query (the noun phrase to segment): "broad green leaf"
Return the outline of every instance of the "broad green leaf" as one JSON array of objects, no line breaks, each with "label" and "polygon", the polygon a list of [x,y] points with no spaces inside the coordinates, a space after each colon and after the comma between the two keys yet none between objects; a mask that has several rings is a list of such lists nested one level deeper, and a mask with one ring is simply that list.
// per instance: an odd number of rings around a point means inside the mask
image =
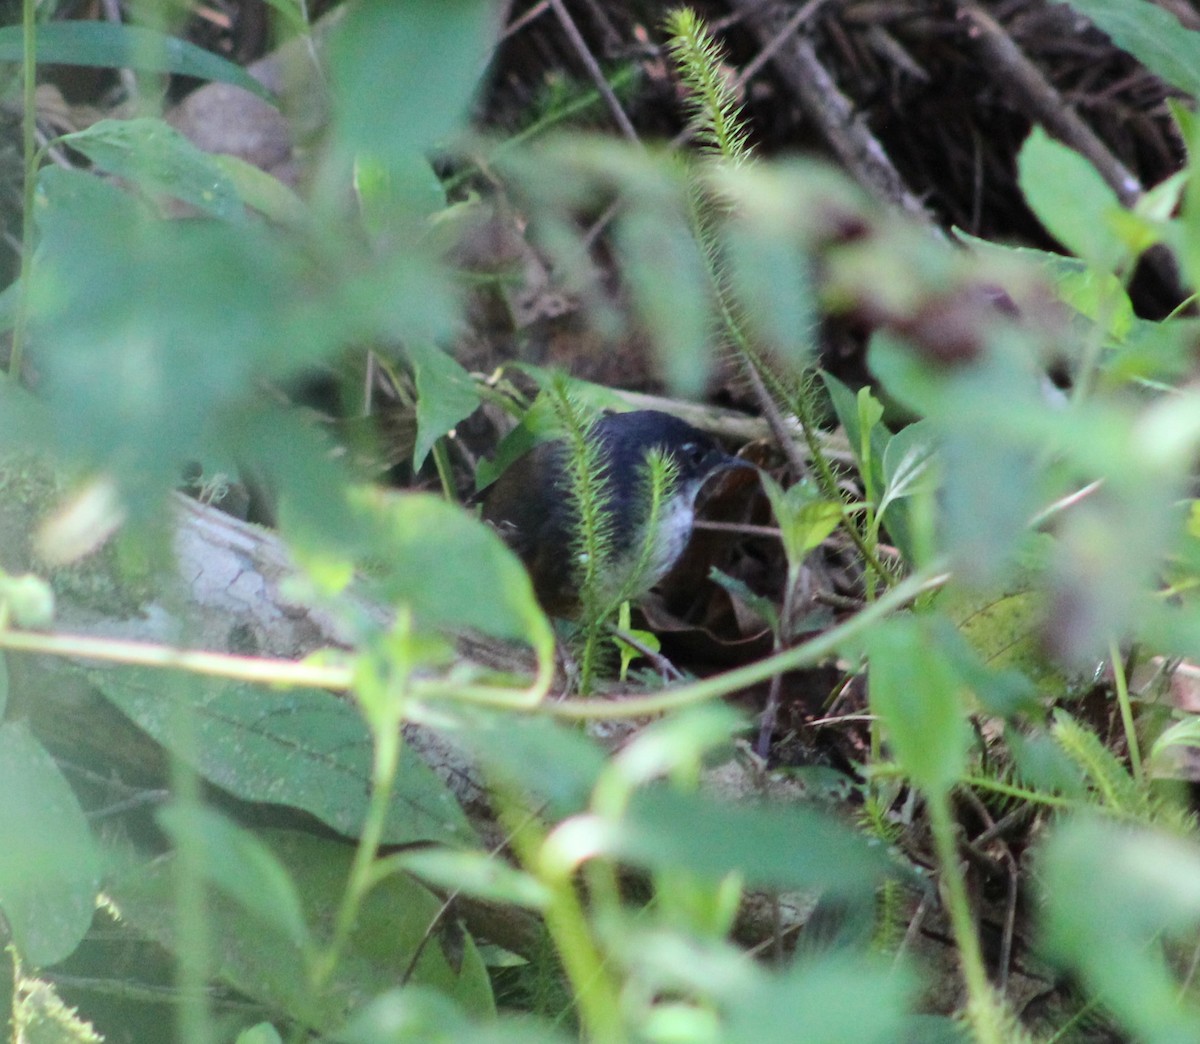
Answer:
[{"label": "broad green leaf", "polygon": [[[37,26],[36,54],[39,65],[60,64],[170,73],[194,78],[228,83],[243,88],[274,104],[274,97],[262,84],[234,63],[185,41],[145,28],[99,21],[55,21]],[[0,62],[20,63],[23,59],[23,31],[21,26],[0,27]]]},{"label": "broad green leaf", "polygon": [[269,1023],[261,1023],[240,1032],[234,1044],[283,1044],[283,1039],[276,1028]]},{"label": "broad green leaf", "polygon": [[794,568],[804,561],[805,557],[834,532],[843,519],[843,504],[825,500],[811,481],[801,480],[785,490],[767,474],[763,473],[760,479],[770,502],[779,528],[788,564]]},{"label": "broad green leaf", "polygon": [[[443,901],[407,875],[393,875],[377,883],[363,900],[356,927],[326,989],[313,991],[306,957],[285,935],[246,915],[242,907],[219,894],[210,896],[206,911],[215,953],[215,976],[239,991],[316,1028],[330,1030],[368,998],[403,981],[434,988],[469,1013],[487,1017],[495,1012],[486,970],[472,939],[455,923],[435,924]],[[354,849],[349,844],[282,830],[257,833],[297,886],[307,922],[316,933],[327,934],[348,878]],[[108,891],[125,921],[173,952],[179,943],[174,897],[174,857],[133,866],[115,877]]]},{"label": "broad green leaf", "polygon": [[429,161],[423,154],[416,152],[396,159],[390,166],[383,164],[370,155],[359,155],[354,164],[354,182],[364,226],[376,242],[386,242],[388,236],[411,235],[419,231],[414,221],[431,217],[447,208],[446,192]]},{"label": "broad green leaf", "polygon": [[270,849],[252,833],[212,809],[201,806],[188,807],[176,804],[162,808],[156,818],[178,849],[186,845],[197,854],[201,872],[212,885],[267,927],[281,933],[288,943],[306,952],[311,952],[311,943],[298,894],[286,870]]},{"label": "broad green leaf", "polygon": [[543,909],[549,901],[549,892],[539,881],[528,874],[512,867],[496,854],[431,847],[416,849],[398,854],[390,860],[397,866],[448,892],[459,893],[492,902],[515,905],[535,910]]},{"label": "broad green leaf", "polygon": [[401,4],[385,0],[360,0],[331,34],[329,49],[336,126],[351,155],[370,154],[389,167],[430,148],[463,126],[479,76],[484,72],[488,46],[497,25],[494,11],[484,0],[407,0]]},{"label": "broad green leaf", "polygon": [[1085,15],[1120,48],[1128,52],[1150,71],[1194,98],[1200,97],[1200,33],[1185,29],[1178,19],[1167,10],[1147,0],[1068,0],[1071,6]]},{"label": "broad green leaf", "polygon": [[869,661],[869,696],[872,710],[879,716],[897,761],[917,786],[932,793],[943,792],[955,784],[964,771],[971,734],[960,692],[962,683],[939,647],[932,622],[915,616],[896,617],[876,626],[864,641]]},{"label": "broad green leaf", "polygon": [[823,1044],[891,1044],[904,1039],[928,1044],[940,1038],[927,1032],[909,1036],[910,1018],[906,1009],[916,984],[911,973],[888,962],[845,951],[836,951],[816,959],[798,960],[785,973],[763,977],[733,1002],[727,1024],[720,1033],[723,1044],[791,1044],[798,1041],[819,1041]]},{"label": "broad green leaf", "polygon": [[1121,208],[1116,195],[1088,160],[1068,147],[1053,140],[1039,127],[1035,127],[1021,148],[1018,158],[1018,180],[1026,201],[1044,227],[1066,248],[1102,272],[1112,272],[1130,253],[1113,230],[1109,220],[1112,213]]},{"label": "broad green leaf", "polygon": [[419,340],[406,343],[405,351],[413,367],[417,391],[417,435],[413,453],[413,467],[420,468],[434,443],[475,410],[480,402],[479,393],[469,373],[447,352],[438,347]]},{"label": "broad green leaf", "polygon": [[517,558],[492,529],[457,506],[431,495],[405,494],[364,500],[364,517],[370,534],[368,554],[381,564],[365,582],[387,604],[410,606],[419,625],[430,626],[471,627],[498,637],[529,641],[541,654],[553,646],[553,634],[536,601],[529,576]]},{"label": "broad green leaf", "polygon": [[624,816],[615,821],[605,821],[597,840],[615,855],[636,866],[665,871],[685,866],[701,880],[719,880],[731,873],[740,873],[748,885],[785,888],[821,888],[843,897],[864,899],[889,871],[885,853],[866,838],[821,813],[803,807],[751,807],[724,803],[696,793],[686,793],[661,785],[638,790]]},{"label": "broad green leaf", "polygon": [[722,263],[727,267],[729,280],[740,309],[738,315],[756,342],[769,348],[792,366],[801,369],[811,362],[818,335],[811,249],[794,229],[779,222],[771,223],[766,215],[756,215],[749,220],[730,222],[725,233],[727,254]]},{"label": "broad green leaf", "polygon": [[595,783],[606,763],[605,755],[597,743],[579,731],[543,718],[518,719],[484,714],[471,714],[457,723],[454,735],[467,745],[476,760],[492,775],[531,794],[544,806],[549,817],[556,819],[576,813],[585,807]]},{"label": "broad green leaf", "polygon": [[884,452],[883,465],[884,487],[878,508],[879,515],[883,516],[888,506],[898,500],[932,488],[937,480],[932,466],[937,452],[936,441],[929,425],[924,422],[916,422],[905,427],[889,439]]},{"label": "broad green leaf", "polygon": [[87,157],[98,168],[133,182],[149,192],[168,194],[222,220],[234,220],[244,217],[244,207],[231,180],[213,156],[202,150],[163,120],[149,117],[125,120],[103,119],[84,130],[64,136],[63,142]]},{"label": "broad green leaf", "polygon": [[239,199],[248,207],[252,208],[274,223],[286,228],[303,229],[308,223],[309,214],[305,204],[294,190],[266,171],[238,157],[225,154],[212,154],[212,160],[228,179]]},{"label": "broad green leaf", "polygon": [[1074,971],[1092,995],[1122,1022],[1133,1038],[1153,1044],[1167,1044],[1200,1039],[1200,1012],[1194,1003],[1180,999],[1187,993],[1165,962],[1161,936],[1191,937],[1200,921],[1200,849],[1191,841],[1095,818],[1082,818],[1062,823],[1044,845],[1037,876],[1043,891],[1043,942],[1053,957]]},{"label": "broad green leaf", "polygon": [[9,926],[14,944],[23,961],[35,967],[62,961],[74,951],[91,924],[99,881],[99,862],[91,831],[75,796],[53,760],[22,723],[12,722],[0,725],[0,838],[0,908]]},{"label": "broad green leaf", "polygon": [[471,1021],[460,1008],[432,988],[410,987],[393,989],[374,998],[342,1028],[327,1038],[334,1044],[459,1044],[468,1040],[473,1044],[568,1044],[568,1038],[546,1024],[531,1018],[511,1018]]},{"label": "broad green leaf", "polygon": [[[194,748],[184,744],[177,749],[206,779],[244,800],[280,804],[305,810],[346,836],[357,837],[366,811],[371,777],[372,751],[370,735],[360,715],[348,700],[320,690],[295,689],[283,692],[238,683],[185,681],[162,672],[138,668],[100,671],[92,680],[101,693],[157,741],[174,750],[180,701],[190,701],[196,732]],[[473,833],[455,799],[416,754],[406,750],[401,760],[383,840],[390,845],[432,840],[453,843],[473,840]]]},{"label": "broad green leaf", "polygon": [[[652,198],[641,198],[641,204],[621,219],[616,231],[622,266],[637,315],[653,338],[661,368],[669,388],[682,397],[699,395],[708,377],[712,323],[708,277],[694,235],[678,201],[682,188],[672,192],[670,183],[644,186],[643,191]],[[659,195],[656,207],[653,195]]]}]

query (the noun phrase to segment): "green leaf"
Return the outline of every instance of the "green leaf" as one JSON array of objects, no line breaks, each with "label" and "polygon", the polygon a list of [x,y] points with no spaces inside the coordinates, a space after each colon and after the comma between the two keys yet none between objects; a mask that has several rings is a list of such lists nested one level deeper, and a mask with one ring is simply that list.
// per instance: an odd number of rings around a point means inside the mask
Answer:
[{"label": "green leaf", "polygon": [[366,582],[385,604],[410,606],[419,625],[470,627],[498,637],[525,640],[543,653],[553,646],[553,633],[533,594],[530,578],[518,559],[493,530],[458,507],[431,495],[407,494],[364,502],[364,516],[369,532],[369,554],[382,565]]},{"label": "green leaf", "polygon": [[[367,998],[405,981],[434,988],[469,1013],[489,1017],[495,1012],[486,970],[473,941],[454,921],[436,923],[443,901],[407,875],[394,875],[378,882],[364,898],[352,935],[327,987],[313,991],[307,959],[284,935],[255,918],[247,918],[242,907],[218,893],[211,896],[206,911],[214,950],[215,976],[242,992],[316,1029],[331,1030]],[[296,885],[308,925],[327,934],[349,876],[354,848],[338,841],[285,831],[265,831],[257,834]],[[115,876],[108,890],[125,920],[173,953],[180,943],[174,897],[175,857],[168,857],[133,866]]]},{"label": "green leaf", "polygon": [[443,995],[429,988],[411,987],[393,989],[374,998],[342,1028],[334,1032],[328,1039],[335,1044],[459,1044],[468,1040],[473,1044],[568,1044],[568,1038],[543,1023],[530,1018],[470,1021],[462,1010]]},{"label": "green leaf", "polygon": [[1160,936],[1188,937],[1200,922],[1200,850],[1193,842],[1090,817],[1065,822],[1046,843],[1035,878],[1043,883],[1043,940],[1050,953],[1078,975],[1093,996],[1118,1017],[1134,1038],[1154,1044],[1169,1044],[1200,1039],[1200,1010],[1183,998],[1189,993],[1169,971]]},{"label": "green leaf", "polygon": [[1157,768],[1166,768],[1171,752],[1176,748],[1200,748],[1200,715],[1190,715],[1176,722],[1162,732],[1153,743],[1148,760],[1151,766]]},{"label": "green leaf", "polygon": [[481,401],[478,391],[470,375],[450,354],[434,345],[417,339],[406,343],[405,351],[413,367],[417,391],[417,435],[413,453],[413,467],[420,468],[434,443],[475,410]]},{"label": "green leaf", "polygon": [[641,203],[622,219],[617,228],[617,241],[625,277],[639,318],[651,335],[658,352],[658,360],[670,390],[683,397],[700,395],[707,379],[711,350],[710,337],[712,323],[708,277],[693,233],[684,214],[679,212],[678,199],[683,191],[667,184],[639,185]]},{"label": "green leaf", "polygon": [[187,846],[196,853],[204,877],[227,897],[240,905],[245,912],[283,935],[290,944],[311,953],[311,942],[298,894],[286,870],[270,849],[252,833],[210,808],[175,804],[161,809],[155,817],[177,848]]},{"label": "green leaf", "polygon": [[0,724],[0,837],[6,839],[0,847],[0,905],[21,959],[34,966],[56,963],[72,954],[91,924],[99,881],[99,862],[92,835],[78,800],[51,757],[21,722]]},{"label": "green leaf", "polygon": [[[821,370],[821,377],[829,394],[839,421],[845,430],[849,446],[859,466],[865,489],[877,491],[883,487],[882,464],[888,433],[880,423],[873,424],[866,433],[862,427],[859,398],[845,384],[830,374]],[[867,458],[863,456],[864,438],[869,449]]]},{"label": "green leaf", "polygon": [[236,156],[224,154],[212,154],[211,159],[226,177],[240,200],[276,224],[286,228],[303,229],[308,223],[309,214],[305,204],[295,192],[273,175]]},{"label": "green leaf", "polygon": [[718,881],[731,873],[740,873],[749,885],[786,888],[821,888],[847,898],[866,898],[888,872],[889,864],[881,848],[829,817],[803,807],[754,807],[724,803],[695,793],[685,793],[662,785],[638,790],[623,818],[600,825],[599,843],[630,864],[656,870],[669,870],[685,867],[699,878]]},{"label": "green leaf", "polygon": [[919,421],[903,428],[888,440],[883,457],[884,489],[877,509],[881,518],[893,502],[934,488],[936,481],[935,469],[931,467],[936,458],[937,443],[928,423]]},{"label": "green leaf", "polygon": [[775,515],[789,565],[796,567],[832,533],[842,521],[844,508],[841,503],[825,500],[811,480],[802,480],[785,490],[767,474],[763,473],[760,478]]},{"label": "green leaf", "polygon": [[455,731],[489,773],[534,795],[545,807],[549,818],[560,818],[576,813],[586,806],[593,787],[605,765],[605,754],[596,743],[578,730],[558,724],[546,718],[525,719],[486,714],[470,714],[458,722]]},{"label": "green leaf", "polygon": [[234,1044],[283,1044],[283,1040],[276,1028],[269,1023],[261,1023],[240,1032]]},{"label": "green leaf", "polygon": [[[350,701],[320,690],[296,689],[284,692],[237,683],[190,683],[150,669],[126,668],[101,671],[92,679],[98,690],[151,736],[172,750],[177,748],[179,702],[189,701],[197,733],[194,748],[180,744],[177,750],[206,779],[244,800],[288,805],[309,812],[342,834],[357,837],[365,815],[371,778],[372,742],[366,726]],[[460,807],[438,778],[414,753],[402,757],[383,838],[385,843],[400,844],[419,841],[470,842],[474,835]]]},{"label": "green leaf", "polygon": [[[187,42],[144,28],[99,21],[55,21],[37,26],[36,54],[39,65],[59,64],[109,68],[129,68],[147,72],[163,72],[205,80],[223,82],[241,87],[273,104],[275,100],[270,91],[236,64]],[[18,63],[23,61],[23,29],[19,26],[0,27],[0,61]]]},{"label": "green leaf", "polygon": [[1035,127],[1023,145],[1018,156],[1019,183],[1026,201],[1046,230],[1065,247],[1101,272],[1113,272],[1130,253],[1110,225],[1110,215],[1121,209],[1116,195],[1088,160],[1068,147],[1053,140],[1039,127]]},{"label": "green leaf", "polygon": [[549,892],[537,879],[510,866],[495,854],[439,848],[422,848],[393,856],[394,864],[449,892],[461,893],[478,899],[536,910],[544,908],[549,899]]},{"label": "green leaf", "polygon": [[126,120],[101,120],[82,131],[65,135],[62,141],[91,160],[95,166],[107,172],[132,181],[151,193],[166,193],[224,221],[244,218],[244,207],[231,180],[212,155],[200,149],[178,131],[159,118],[138,118]]},{"label": "green leaf", "polygon": [[931,793],[944,792],[955,784],[964,771],[971,734],[960,693],[962,683],[939,646],[932,620],[918,617],[896,617],[876,626],[864,642],[869,660],[869,692],[871,707],[883,724],[897,761],[917,786]]},{"label": "green leaf", "polygon": [[331,35],[329,48],[336,126],[351,155],[371,154],[386,166],[402,163],[415,152],[428,150],[463,126],[496,26],[491,5],[478,0],[407,0],[403,4],[384,0],[362,0],[351,7]]},{"label": "green leaf", "polygon": [[915,987],[914,977],[904,969],[896,969],[890,963],[843,951],[816,959],[799,960],[783,974],[762,977],[752,988],[733,1000],[728,1024],[721,1033],[723,1044],[790,1044],[797,1041],[820,1041],[824,1044],[886,1044],[906,1040],[929,1042],[935,1038],[926,1033],[910,1036],[907,1003]]},{"label": "green leaf", "polygon": [[1200,33],[1186,29],[1176,17],[1163,8],[1146,0],[1068,0],[1071,6],[1085,15],[1120,48],[1128,52],[1150,71],[1194,98],[1200,97]]},{"label": "green leaf", "polygon": [[724,265],[739,306],[738,316],[757,343],[767,346],[799,371],[811,363],[819,333],[813,277],[813,256],[810,247],[794,228],[779,222],[776,215],[751,215],[749,221],[730,221],[726,234]]}]

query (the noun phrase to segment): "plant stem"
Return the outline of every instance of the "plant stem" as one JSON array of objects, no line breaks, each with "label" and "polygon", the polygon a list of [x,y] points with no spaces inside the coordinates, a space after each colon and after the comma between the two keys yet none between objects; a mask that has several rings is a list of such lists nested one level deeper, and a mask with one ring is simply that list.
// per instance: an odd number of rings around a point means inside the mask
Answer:
[{"label": "plant stem", "polygon": [[959,955],[968,996],[967,1015],[979,1044],[1004,1044],[1004,1026],[1006,1019],[1001,1003],[988,980],[978,937],[973,922],[965,887],[960,872],[954,825],[947,791],[926,794],[930,823],[938,859],[943,896]]},{"label": "plant stem", "polygon": [[1130,700],[1124,660],[1118,644],[1115,639],[1110,641],[1110,658],[1113,671],[1117,699],[1127,744],[1132,775],[1139,782],[1143,780],[1142,764],[1139,745]]},{"label": "plant stem", "polygon": [[511,844],[522,866],[548,888],[551,898],[543,911],[546,927],[572,986],[586,1038],[592,1044],[622,1044],[627,1038],[620,1011],[619,990],[592,935],[582,901],[569,875],[543,858],[546,836],[540,824],[527,814],[522,804],[505,785],[494,783],[492,791],[501,821],[509,831]]},{"label": "plant stem", "polygon": [[617,701],[571,700],[540,704],[535,711],[571,720],[625,719],[655,715],[725,696],[770,678],[774,675],[818,663],[867,630],[879,620],[909,603],[920,594],[943,586],[950,579],[943,561],[937,561],[894,586],[850,619],[807,642],[734,670],[665,692]]}]

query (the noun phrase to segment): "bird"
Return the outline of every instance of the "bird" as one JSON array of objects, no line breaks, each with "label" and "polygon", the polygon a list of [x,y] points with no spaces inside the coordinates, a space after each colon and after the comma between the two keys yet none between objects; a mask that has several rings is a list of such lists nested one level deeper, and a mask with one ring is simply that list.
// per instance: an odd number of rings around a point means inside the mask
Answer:
[{"label": "bird", "polygon": [[[634,602],[666,575],[685,549],[693,528],[697,495],[706,481],[721,471],[753,466],[726,453],[715,438],[671,414],[653,409],[602,414],[586,432],[598,451],[597,497],[601,510],[608,514],[611,552],[600,576],[600,602],[619,596]],[[483,494],[483,517],[514,550],[529,571],[537,599],[548,615],[570,620],[581,612],[580,584],[584,566],[577,501],[568,472],[569,450],[563,438],[539,444],[511,464]],[[673,479],[658,515],[657,533],[647,542],[646,526],[648,513],[647,458],[655,448],[672,464]]]}]

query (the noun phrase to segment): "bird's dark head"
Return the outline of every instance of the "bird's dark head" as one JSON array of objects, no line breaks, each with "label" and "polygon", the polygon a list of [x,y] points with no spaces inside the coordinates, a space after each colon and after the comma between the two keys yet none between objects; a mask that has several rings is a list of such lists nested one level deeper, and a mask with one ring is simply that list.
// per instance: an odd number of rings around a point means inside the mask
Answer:
[{"label": "bird's dark head", "polygon": [[[718,472],[733,467],[750,466],[728,455],[713,437],[668,413],[648,410],[604,415],[591,427],[590,436],[598,450],[599,470],[596,480],[602,509],[610,516],[611,553],[605,567],[605,588],[627,589],[627,597],[638,598],[665,575],[685,548],[693,527],[696,497],[705,481]],[[486,493],[483,517],[494,525],[521,557],[531,574],[539,601],[552,615],[571,616],[578,612],[580,567],[578,510],[567,470],[568,450],[561,440],[540,445],[513,463]],[[670,480],[653,535],[646,532],[648,509],[648,459],[656,450],[667,463]]]}]

